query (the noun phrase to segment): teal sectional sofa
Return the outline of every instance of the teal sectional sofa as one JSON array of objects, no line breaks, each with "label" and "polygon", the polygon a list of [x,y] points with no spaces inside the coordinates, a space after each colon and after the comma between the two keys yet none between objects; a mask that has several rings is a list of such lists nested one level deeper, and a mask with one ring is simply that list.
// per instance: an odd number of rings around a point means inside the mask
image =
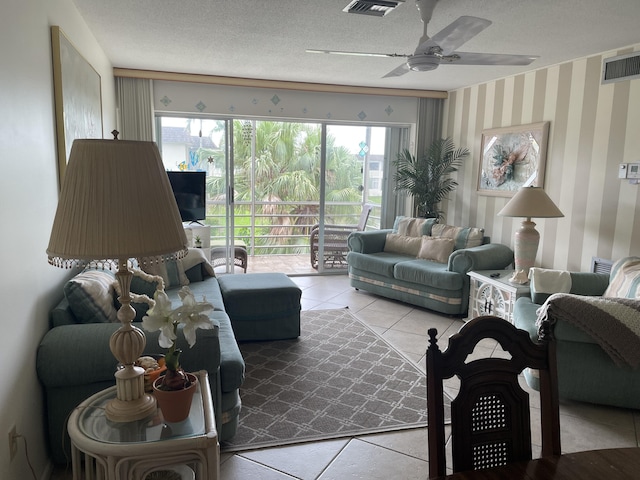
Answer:
[{"label": "teal sectional sofa", "polygon": [[[599,344],[594,337],[579,327],[561,318],[550,318],[553,334],[556,340],[559,393],[561,398],[606,405],[636,409],[640,409],[640,369],[617,365]],[[620,265],[626,261],[636,262],[635,272],[631,272],[631,279],[626,283],[635,289],[632,293],[626,292],[612,295],[619,298],[635,298],[640,303],[638,295],[640,282],[640,257],[628,257],[615,263],[610,274],[581,272],[569,272],[570,280],[568,287],[563,293],[588,297],[602,297],[619,279],[621,274]],[[538,335],[536,323],[539,310],[551,294],[561,292],[541,291],[532,281],[531,296],[520,297],[515,304],[513,317],[516,326],[529,332],[532,339],[536,339]],[[539,389],[539,382],[535,371],[525,370],[524,375],[528,385],[535,389]],[[584,319],[588,322],[594,320],[594,315]],[[640,314],[637,319],[640,324]]]},{"label": "teal sectional sofa", "polygon": [[[53,462],[66,464],[70,459],[69,438],[66,431],[66,421],[71,411],[82,401],[93,394],[115,384],[114,375],[117,362],[109,348],[109,337],[121,324],[112,320],[113,311],[107,303],[114,292],[108,289],[115,277],[108,271],[87,271],[72,278],[64,287],[65,297],[50,313],[50,329],[42,339],[37,352],[37,375],[44,389],[46,408],[48,439]],[[181,304],[177,294],[181,283],[186,282],[198,301],[204,296],[216,309],[208,313],[214,325],[212,329],[196,331],[196,344],[190,349],[179,326],[177,346],[182,349],[181,364],[186,371],[206,370],[209,374],[210,387],[214,403],[219,440],[223,441],[235,436],[241,404],[239,390],[243,382],[245,365],[234,335],[229,317],[226,312],[217,279],[209,274],[209,270],[200,263],[180,273],[178,284],[164,288],[175,307]],[[156,287],[136,274],[132,282],[131,292],[152,297]],[[158,343],[159,332],[145,332],[147,344],[143,355],[165,353]],[[148,305],[140,302],[132,304],[136,310],[136,324],[138,328]],[[87,296],[83,290],[92,290],[92,295]],[[81,284],[81,276],[90,277]],[[106,303],[100,306],[100,295]],[[101,283],[103,287],[88,284]]]},{"label": "teal sectional sofa", "polygon": [[353,232],[348,239],[349,251],[347,258],[350,285],[355,288],[446,314],[467,315],[470,283],[467,273],[471,270],[490,270],[503,269],[513,264],[513,251],[507,246],[489,242],[482,229],[457,227],[437,224],[434,219],[420,219],[398,216],[393,229],[361,232]]}]

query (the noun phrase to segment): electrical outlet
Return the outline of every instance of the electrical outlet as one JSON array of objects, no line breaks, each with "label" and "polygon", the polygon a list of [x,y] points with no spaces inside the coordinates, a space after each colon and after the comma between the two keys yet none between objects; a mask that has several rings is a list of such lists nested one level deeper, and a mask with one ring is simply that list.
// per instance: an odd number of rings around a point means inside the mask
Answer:
[{"label": "electrical outlet", "polygon": [[8,434],[10,457],[11,462],[15,457],[17,453],[18,449],[18,436],[15,425],[13,425]]}]

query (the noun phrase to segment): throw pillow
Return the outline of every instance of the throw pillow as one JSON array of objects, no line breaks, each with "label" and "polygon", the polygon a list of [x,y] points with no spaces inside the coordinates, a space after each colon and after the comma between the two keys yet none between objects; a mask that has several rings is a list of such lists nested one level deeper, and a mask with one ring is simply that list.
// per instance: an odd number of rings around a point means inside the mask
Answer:
[{"label": "throw pillow", "polygon": [[626,257],[615,262],[612,268],[610,276],[610,283],[602,297],[619,298],[640,298],[640,257]]},{"label": "throw pillow", "polygon": [[64,294],[75,317],[81,323],[104,323],[117,321],[116,310],[114,303],[114,293],[113,284],[115,277],[114,273],[108,270],[85,270],[68,281],[63,288]]},{"label": "throw pillow", "polygon": [[181,260],[184,268],[185,272],[192,270],[194,266],[199,265],[201,266],[199,280],[193,280],[196,281],[201,281],[205,277],[215,277],[215,272],[213,267],[210,263],[209,260],[201,248],[188,248],[187,255]]},{"label": "throw pillow", "polygon": [[545,293],[549,294],[556,293],[568,293],[571,291],[572,281],[570,272],[564,270],[544,269],[546,268],[531,267],[529,272],[530,286],[531,290],[536,293]]},{"label": "throw pillow", "polygon": [[402,216],[396,216],[395,221],[394,219],[394,224],[392,228],[392,233],[398,233],[399,225],[401,221],[408,217]]},{"label": "throw pillow", "polygon": [[469,248],[482,245],[484,236],[484,229],[468,227],[459,227],[443,224],[435,224],[432,228],[431,235],[434,237],[441,237],[450,238],[454,240],[455,247],[453,248],[456,250],[464,248]]},{"label": "throw pillow", "polygon": [[160,258],[156,261],[151,261],[147,258],[145,262],[140,261],[141,267],[146,273],[159,276],[163,279],[165,288],[189,285],[189,280],[186,276],[184,266],[181,260],[165,258],[163,262]]},{"label": "throw pillow", "polygon": [[556,293],[570,293],[572,285],[572,279],[569,271],[549,269],[535,267],[531,267],[529,273],[531,296],[534,303],[540,304],[544,303],[549,296]]},{"label": "throw pillow", "polygon": [[418,253],[417,257],[422,259],[431,260],[440,263],[447,263],[450,256],[454,249],[454,243],[453,239],[449,238],[423,236],[421,240],[421,247]]},{"label": "throw pillow", "polygon": [[416,237],[420,237],[424,235],[431,235],[432,226],[436,223],[437,219],[431,218],[428,219],[424,218],[406,217],[401,217],[397,224],[397,233],[401,235]]},{"label": "throw pillow", "polygon": [[397,253],[409,255],[413,257],[416,257],[420,249],[421,243],[421,237],[414,237],[390,233],[386,235],[386,239],[383,251],[391,253]]}]

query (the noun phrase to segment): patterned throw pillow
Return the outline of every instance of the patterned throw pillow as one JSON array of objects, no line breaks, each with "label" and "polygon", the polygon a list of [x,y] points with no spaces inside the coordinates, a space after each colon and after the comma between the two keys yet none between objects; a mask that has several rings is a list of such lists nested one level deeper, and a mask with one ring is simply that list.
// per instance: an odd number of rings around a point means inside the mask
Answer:
[{"label": "patterned throw pillow", "polygon": [[147,273],[153,275],[157,275],[163,278],[165,288],[189,285],[189,280],[186,276],[184,266],[181,260],[169,259],[165,258],[164,261],[146,262],[139,261],[143,270]]},{"label": "patterned throw pillow", "polygon": [[[146,295],[151,298],[153,298],[155,291],[164,289],[164,279],[158,275],[153,275],[139,269],[132,269],[133,275],[130,287],[130,292],[141,295]],[[118,290],[115,291],[119,294]]]},{"label": "patterned throw pillow", "polygon": [[63,288],[64,294],[75,317],[81,323],[100,323],[113,322],[117,320],[114,302],[114,291],[113,284],[115,277],[114,273],[108,270],[85,270],[68,281]]},{"label": "patterned throw pillow", "polygon": [[391,233],[386,235],[386,239],[384,247],[384,252],[405,254],[413,257],[417,257],[421,244],[421,237],[415,237]]},{"label": "patterned throw pillow", "polygon": [[640,257],[626,257],[615,262],[611,270],[610,277],[610,283],[602,297],[619,298],[633,298],[640,299]]},{"label": "patterned throw pillow", "polygon": [[440,263],[447,263],[450,256],[454,248],[454,242],[452,238],[437,237],[423,236],[421,242],[421,247],[417,256],[419,258],[434,261]]},{"label": "patterned throw pillow", "polygon": [[394,226],[394,231],[401,235],[416,237],[420,237],[424,235],[430,235],[432,227],[436,222],[438,220],[433,218],[425,219],[427,218],[405,217],[398,217]]},{"label": "patterned throw pillow", "polygon": [[434,237],[442,237],[454,239],[455,250],[479,246],[483,244],[484,234],[484,229],[468,227],[459,227],[443,224],[435,224],[432,228],[431,235]]}]

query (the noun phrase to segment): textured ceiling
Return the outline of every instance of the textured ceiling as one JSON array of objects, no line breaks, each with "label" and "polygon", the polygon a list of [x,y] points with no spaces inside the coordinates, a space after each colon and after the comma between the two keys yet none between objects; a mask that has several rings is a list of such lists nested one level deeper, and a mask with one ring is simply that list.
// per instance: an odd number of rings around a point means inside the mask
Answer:
[{"label": "textured ceiling", "polygon": [[343,13],[347,0],[73,0],[85,20],[115,67],[248,78],[409,89],[450,90],[640,43],[640,0],[439,0],[428,28],[429,35],[433,35],[463,14],[489,19],[494,23],[459,49],[472,52],[540,55],[539,59],[527,67],[463,66],[442,65],[433,72],[412,72],[397,78],[381,78],[402,63],[403,59],[312,54],[304,52],[306,48],[412,54],[424,30],[414,0],[408,0],[386,16],[378,17]]}]

